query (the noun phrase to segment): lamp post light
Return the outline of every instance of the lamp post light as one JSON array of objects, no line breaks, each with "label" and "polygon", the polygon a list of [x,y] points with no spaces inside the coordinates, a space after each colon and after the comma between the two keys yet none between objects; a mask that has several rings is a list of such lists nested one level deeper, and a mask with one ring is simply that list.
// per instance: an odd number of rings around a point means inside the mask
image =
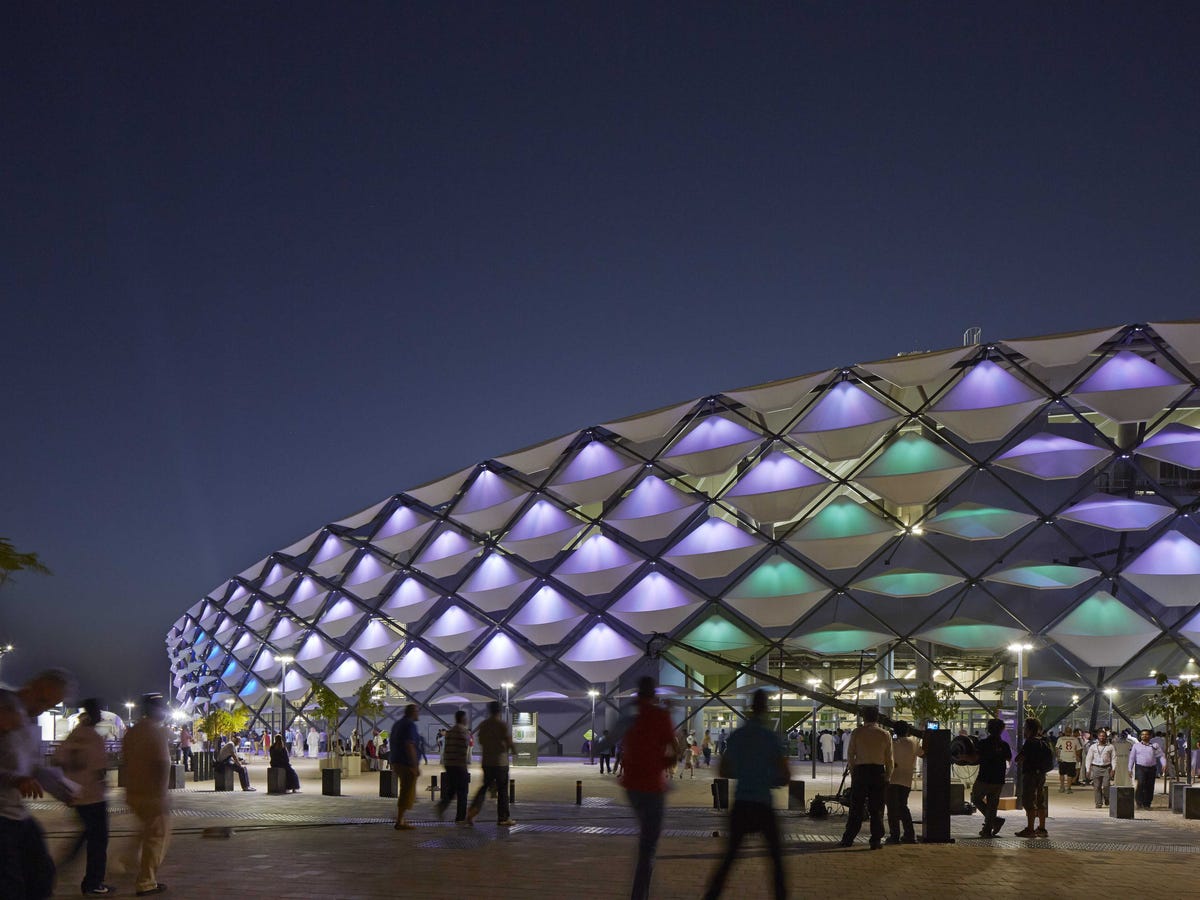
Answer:
[{"label": "lamp post light", "polygon": [[123,705],[127,708],[126,728],[133,723],[131,721],[132,717],[132,710],[135,704],[131,701],[126,701]]},{"label": "lamp post light", "polygon": [[[812,704],[811,748],[810,752],[812,768],[812,775],[815,785],[817,758],[818,737],[817,730],[817,701],[815,696],[810,696]],[[814,678],[810,678],[807,683],[814,689],[820,684],[820,679]]]},{"label": "lamp post light", "polygon": [[[1017,654],[1017,713],[1014,725],[1018,733],[1018,741],[1023,733],[1023,724],[1025,716],[1024,671],[1024,655],[1025,651],[1032,649],[1032,644],[1022,642],[1009,645],[1008,650]],[[1021,796],[1022,780],[1021,767],[1017,765],[1014,785],[1017,796]]]},{"label": "lamp post light", "polygon": [[598,695],[598,690],[592,689],[587,692],[591,700],[591,723],[589,743],[589,765],[595,764],[595,759],[594,746],[596,738],[595,724],[595,719],[596,699]]},{"label": "lamp post light", "polygon": [[510,682],[505,682],[501,685],[505,692],[504,706],[505,720],[506,724],[510,724],[509,702],[511,689],[514,685]]},{"label": "lamp post light", "polygon": [[1107,696],[1109,701],[1109,728],[1110,734],[1114,729],[1114,696],[1119,692],[1114,688],[1110,687],[1104,689],[1104,692]]},{"label": "lamp post light", "polygon": [[280,729],[281,733],[286,730],[286,679],[287,665],[294,661],[294,657],[290,655],[277,655],[274,659],[282,665],[279,693],[281,702],[280,710],[281,712]]},{"label": "lamp post light", "polygon": [[0,661],[2,661],[3,657],[7,654],[15,651],[14,645],[6,644],[0,647]]}]

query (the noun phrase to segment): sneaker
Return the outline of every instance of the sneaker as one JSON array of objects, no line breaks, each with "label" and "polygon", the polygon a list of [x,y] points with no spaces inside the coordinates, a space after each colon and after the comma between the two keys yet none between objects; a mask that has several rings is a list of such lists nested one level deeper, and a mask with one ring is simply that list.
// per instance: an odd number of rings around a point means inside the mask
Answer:
[{"label": "sneaker", "polygon": [[509,827],[514,826],[518,823],[514,820],[510,818],[497,822],[498,827]]},{"label": "sneaker", "polygon": [[996,836],[1004,825],[1006,818],[1001,817],[994,818],[991,832],[991,836]]},{"label": "sneaker", "polygon": [[82,890],[82,894],[86,896],[90,896],[109,895],[115,893],[115,888],[105,884],[102,884],[91,888]]},{"label": "sneaker", "polygon": [[256,792],[257,789],[252,786],[245,789],[244,788],[244,792]]},{"label": "sneaker", "polygon": [[143,890],[136,891],[136,896],[148,896],[163,893],[167,891],[167,884],[159,882],[154,887]]},{"label": "sneaker", "polygon": [[1034,830],[1037,837],[1048,837],[1048,831],[1044,827],[1040,827]]},{"label": "sneaker", "polygon": [[985,824],[979,831],[979,838],[991,838],[993,835],[992,828]]},{"label": "sneaker", "polygon": [[1015,833],[1015,836],[1023,838],[1036,837],[1036,829],[1027,827]]}]

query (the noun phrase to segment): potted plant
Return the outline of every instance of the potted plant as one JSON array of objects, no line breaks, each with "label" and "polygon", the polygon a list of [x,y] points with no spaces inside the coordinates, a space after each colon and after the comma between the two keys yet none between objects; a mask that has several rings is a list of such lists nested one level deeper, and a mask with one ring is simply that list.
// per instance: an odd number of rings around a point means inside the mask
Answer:
[{"label": "potted plant", "polygon": [[339,712],[343,705],[341,698],[325,684],[318,684],[314,686],[311,700],[319,717],[325,720],[328,752],[326,758],[319,761],[319,767],[322,771],[322,794],[339,797],[341,778],[343,774],[341,756],[337,738],[339,719]]},{"label": "potted plant", "polygon": [[[361,722],[364,717],[374,722],[384,714],[384,704],[381,697],[376,695],[373,691],[373,685],[366,684],[361,687],[357,693],[353,710],[356,717],[356,729],[362,734]],[[360,772],[368,772],[370,763],[364,756],[360,761]]]}]

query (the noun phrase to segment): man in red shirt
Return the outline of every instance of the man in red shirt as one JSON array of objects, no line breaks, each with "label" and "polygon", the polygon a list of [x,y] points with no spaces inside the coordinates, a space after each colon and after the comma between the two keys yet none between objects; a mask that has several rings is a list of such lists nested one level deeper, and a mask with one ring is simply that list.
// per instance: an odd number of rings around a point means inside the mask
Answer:
[{"label": "man in red shirt", "polygon": [[631,896],[632,900],[646,900],[650,895],[650,886],[657,844],[662,830],[668,769],[676,763],[674,731],[668,712],[657,703],[655,679],[647,676],[639,679],[637,693],[638,713],[620,739],[623,745],[623,773],[619,780],[626,790],[640,827],[637,863]]}]

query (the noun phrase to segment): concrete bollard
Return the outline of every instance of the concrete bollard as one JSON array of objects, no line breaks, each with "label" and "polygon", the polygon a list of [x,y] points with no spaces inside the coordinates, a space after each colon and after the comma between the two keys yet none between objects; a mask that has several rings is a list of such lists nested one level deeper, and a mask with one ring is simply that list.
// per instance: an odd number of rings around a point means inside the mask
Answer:
[{"label": "concrete bollard", "polygon": [[438,777],[435,775],[430,775],[430,784],[428,789],[431,795],[431,802],[435,801],[438,797],[439,788],[438,785]]},{"label": "concrete bollard", "polygon": [[583,786],[582,780],[576,780],[576,805],[582,805],[583,790]]},{"label": "concrete bollard", "polygon": [[1109,790],[1110,795],[1109,806],[1109,818],[1131,819],[1135,818],[1135,788],[1123,786],[1112,786]]},{"label": "concrete bollard", "polygon": [[1183,810],[1184,791],[1190,786],[1182,782],[1175,782],[1170,784],[1169,803],[1169,807],[1171,811],[1178,814],[1182,814]]},{"label": "concrete bollard", "polygon": [[516,783],[514,779],[510,779],[508,788],[509,796],[509,801],[510,805],[515,804],[515,800],[516,792],[515,785]]}]

